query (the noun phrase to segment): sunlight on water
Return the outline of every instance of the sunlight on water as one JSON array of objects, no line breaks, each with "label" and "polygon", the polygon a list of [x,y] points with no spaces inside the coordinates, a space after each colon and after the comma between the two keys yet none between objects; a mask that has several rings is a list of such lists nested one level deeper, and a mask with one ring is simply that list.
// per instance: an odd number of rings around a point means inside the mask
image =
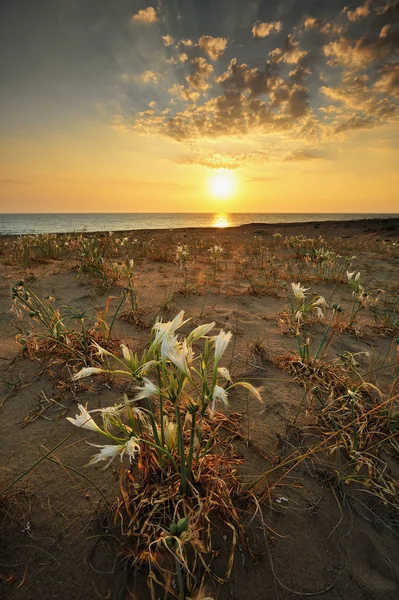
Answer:
[{"label": "sunlight on water", "polygon": [[232,224],[230,220],[228,215],[224,214],[215,214],[213,218],[212,227],[219,228],[225,228],[231,226]]}]

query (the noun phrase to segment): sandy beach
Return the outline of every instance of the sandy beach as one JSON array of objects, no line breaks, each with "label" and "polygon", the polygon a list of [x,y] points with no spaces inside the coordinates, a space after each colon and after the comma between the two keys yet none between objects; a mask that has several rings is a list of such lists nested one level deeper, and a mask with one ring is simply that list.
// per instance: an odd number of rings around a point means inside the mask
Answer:
[{"label": "sandy beach", "polygon": [[[194,328],[214,321],[211,336],[231,331],[231,341],[219,364],[228,369],[233,381],[249,382],[260,392],[262,403],[241,386],[230,390],[226,406],[218,405],[216,417],[206,413],[207,428],[220,427],[221,442],[214,454],[225,455],[230,465],[226,485],[246,534],[242,539],[216,512],[212,521],[212,545],[207,555],[214,577],[199,567],[192,589],[186,588],[186,598],[253,600],[319,597],[328,600],[396,600],[399,596],[399,462],[398,341],[399,331],[399,218],[361,221],[268,225],[256,224],[224,229],[139,230],[109,234],[79,234],[0,239],[0,400],[2,444],[0,486],[0,596],[11,600],[107,598],[111,600],[179,597],[176,578],[156,571],[150,586],[148,565],[132,555],[126,514],[122,521],[123,504],[134,503],[134,486],[125,497],[119,484],[122,476],[139,481],[138,465],[115,459],[105,470],[102,464],[86,467],[96,449],[87,443],[102,444],[96,433],[74,427],[66,419],[77,414],[79,403],[92,410],[119,404],[124,394],[134,397],[138,383],[120,376],[102,374],[71,380],[84,367],[102,368],[108,359],[97,354],[95,342],[121,357],[120,344],[139,354],[147,347],[156,318],[168,323],[182,310],[189,321],[178,332],[187,337]],[[88,346],[82,354],[71,335],[66,337],[43,325],[37,308],[39,300],[44,307],[51,306],[62,327],[66,322],[70,331],[88,331]],[[194,358],[203,350],[203,339],[193,344]],[[246,489],[256,496],[257,505],[247,505]],[[159,556],[168,551],[157,545]],[[169,587],[168,595],[157,582]],[[223,468],[216,475],[223,480]]]}]

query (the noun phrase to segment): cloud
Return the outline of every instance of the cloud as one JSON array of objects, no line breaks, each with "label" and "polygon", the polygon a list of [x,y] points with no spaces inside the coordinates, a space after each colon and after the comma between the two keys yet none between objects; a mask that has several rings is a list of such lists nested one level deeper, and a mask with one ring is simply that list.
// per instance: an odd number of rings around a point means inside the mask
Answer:
[{"label": "cloud", "polygon": [[342,25],[328,22],[322,19],[318,18],[311,17],[307,17],[302,25],[305,30],[310,30],[317,29],[322,33],[326,35],[333,34],[340,34],[343,30]]},{"label": "cloud", "polygon": [[187,47],[192,47],[194,44],[192,40],[188,39],[183,39],[179,41],[177,45],[181,44]]},{"label": "cloud", "polygon": [[397,54],[399,42],[399,33],[386,29],[383,36],[370,37],[363,36],[356,40],[349,39],[345,37],[341,37],[338,41],[331,42],[323,47],[323,52],[328,59],[331,66],[342,65],[352,69],[357,69],[365,67],[374,62],[379,61],[386,60]]},{"label": "cloud", "polygon": [[285,43],[284,48],[277,48],[270,52],[270,55],[272,62],[277,63],[284,62],[290,64],[298,64],[308,53],[308,51],[299,48],[299,42],[294,40],[292,35],[288,35]]},{"label": "cloud", "polygon": [[203,51],[212,61],[216,61],[223,55],[228,43],[227,38],[217,37],[215,38],[211,36],[205,35],[200,37],[198,44]]},{"label": "cloud", "polygon": [[309,161],[314,160],[322,160],[321,156],[309,150],[300,150],[293,152],[286,156],[283,160],[286,162]]},{"label": "cloud", "polygon": [[[333,115],[333,119],[328,123],[327,130],[331,133],[340,133],[344,132],[371,128],[389,122],[398,115],[398,107],[387,98],[380,98],[375,92],[375,86],[370,86],[369,76],[366,74],[355,76],[352,74],[348,73],[343,76],[340,86],[335,88],[323,86],[320,90],[327,97],[338,104],[337,108],[327,111]],[[389,85],[389,79],[385,82],[383,78],[382,86]],[[387,71],[382,75],[389,75]]]},{"label": "cloud", "polygon": [[179,98],[188,102],[195,102],[199,99],[201,95],[199,91],[196,91],[188,87],[181,84],[175,84],[167,91],[172,95],[179,97]]},{"label": "cloud", "polygon": [[154,8],[153,7],[149,7],[145,9],[140,9],[137,14],[136,14],[132,17],[132,21],[137,22],[148,23],[153,23],[159,20],[156,12]]},{"label": "cloud", "polygon": [[267,154],[262,152],[256,152],[233,154],[226,154],[203,152],[199,152],[186,156],[185,156],[177,160],[178,164],[191,165],[197,165],[212,169],[222,169],[235,170],[244,167],[249,164],[258,164],[267,161],[269,158]]},{"label": "cloud", "polygon": [[275,33],[279,32],[282,28],[283,24],[281,21],[273,22],[263,22],[258,21],[254,25],[252,29],[252,33],[254,38],[263,38],[271,34],[271,33]]},{"label": "cloud", "polygon": [[381,76],[376,82],[374,88],[377,92],[389,95],[399,100],[399,62],[394,63],[389,63],[383,66],[381,70]]},{"label": "cloud", "polygon": [[210,76],[214,69],[212,65],[203,58],[199,57],[191,60],[191,72],[187,77],[186,75],[186,80],[189,85],[197,90],[206,91],[210,86],[208,80]]},{"label": "cloud", "polygon": [[161,36],[165,46],[167,47],[172,45],[174,40],[173,39],[170,35]]},{"label": "cloud", "polygon": [[[162,40],[175,49],[173,56],[165,61],[170,64],[186,66],[163,73],[161,67],[140,77],[152,83],[169,81],[169,112],[164,112],[161,97],[156,96],[157,104],[148,106],[149,99],[146,95],[143,112],[136,113],[126,127],[141,133],[169,138],[186,144],[203,140],[238,139],[270,135],[290,140],[291,146],[278,151],[278,160],[291,161],[321,159],[316,153],[305,150],[290,151],[298,146],[301,137],[313,142],[331,140],[336,136],[384,125],[399,117],[399,64],[398,59],[399,35],[395,20],[399,15],[399,0],[374,0],[374,4],[360,0],[361,6],[341,11],[344,2],[334,15],[331,11],[297,19],[298,23],[285,38],[284,43],[272,44],[272,34],[282,31],[282,21],[254,23],[253,37],[269,37],[265,54],[254,56],[255,46],[251,41],[247,49],[243,43],[236,46],[237,56],[226,62],[225,58],[229,42],[227,37],[200,36],[183,39],[175,43],[170,36],[163,36]],[[245,161],[244,155],[198,153],[182,159],[183,164],[199,164],[211,168],[239,168],[239,161]],[[245,27],[256,19],[249,15]],[[319,35],[330,36],[325,40]]]},{"label": "cloud", "polygon": [[244,92],[226,91],[223,95],[211,98],[201,105],[190,105],[185,109],[178,112],[173,116],[163,116],[146,111],[137,115],[133,127],[137,132],[160,135],[180,141],[188,141],[204,138],[213,139],[251,135],[259,133],[271,133],[277,131],[290,131],[299,135],[310,127],[310,123],[305,118],[308,111],[307,92],[294,85],[284,99],[280,101],[277,110],[268,103],[257,98],[250,98]]},{"label": "cloud", "polygon": [[7,179],[0,179],[0,185],[32,185],[32,182],[28,181],[19,180]]},{"label": "cloud", "polygon": [[159,74],[155,73],[156,72],[150,70],[146,70],[140,75],[138,77],[139,80],[145,83],[152,83],[156,84],[157,83],[159,78]]},{"label": "cloud", "polygon": [[225,90],[246,91],[252,96],[259,96],[263,94],[272,92],[275,88],[283,82],[281,78],[273,74],[271,69],[271,65],[266,63],[264,70],[257,68],[250,68],[244,63],[240,65],[235,57],[230,62],[226,71],[216,79],[216,83],[219,83]]},{"label": "cloud", "polygon": [[353,22],[358,20],[361,18],[366,17],[369,15],[370,11],[369,7],[370,3],[371,2],[367,1],[364,4],[358,7],[353,11],[350,11],[346,6],[342,12],[346,15],[349,21]]},{"label": "cloud", "polygon": [[185,53],[181,53],[176,57],[172,57],[166,61],[167,63],[172,64],[176,64],[188,62],[189,59],[187,54]]}]

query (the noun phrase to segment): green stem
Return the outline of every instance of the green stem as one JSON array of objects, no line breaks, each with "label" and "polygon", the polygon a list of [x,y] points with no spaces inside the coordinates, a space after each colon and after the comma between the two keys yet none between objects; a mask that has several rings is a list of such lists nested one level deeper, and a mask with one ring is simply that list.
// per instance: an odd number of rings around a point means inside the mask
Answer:
[{"label": "green stem", "polygon": [[175,554],[174,553],[175,564],[179,590],[179,600],[184,600],[185,597],[184,592],[184,584],[181,572],[181,567],[180,562]]},{"label": "green stem", "polygon": [[321,340],[314,358],[314,362],[316,361],[323,347],[328,333],[331,327],[335,314],[335,310],[334,310],[330,321],[325,331]]},{"label": "green stem", "polygon": [[111,334],[116,318],[123,303],[126,297],[126,292],[124,292],[121,297],[121,299],[113,316],[109,330],[107,339],[108,343],[111,337]]},{"label": "green stem", "polygon": [[187,466],[187,479],[191,479],[192,464],[194,447],[195,428],[196,420],[196,416],[195,412],[192,416],[191,431],[189,452]]},{"label": "green stem", "polygon": [[185,459],[184,446],[184,442],[182,432],[181,424],[180,409],[177,401],[176,404],[176,418],[178,430],[178,444],[180,459],[180,486],[182,494],[186,494],[187,488],[187,479]]}]

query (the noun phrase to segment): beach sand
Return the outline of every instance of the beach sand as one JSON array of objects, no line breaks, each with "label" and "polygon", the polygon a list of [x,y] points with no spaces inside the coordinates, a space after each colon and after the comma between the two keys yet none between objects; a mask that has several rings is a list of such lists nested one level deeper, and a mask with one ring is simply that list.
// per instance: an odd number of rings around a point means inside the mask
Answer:
[{"label": "beach sand", "polygon": [[[145,345],[157,315],[168,321],[183,309],[191,322],[182,327],[185,334],[198,324],[216,321],[215,331],[230,330],[234,339],[223,360],[235,380],[245,379],[262,388],[263,405],[238,392],[231,393],[227,414],[241,413],[241,437],[234,446],[237,457],[246,460],[238,468],[241,479],[248,483],[284,459],[295,446],[306,445],[315,432],[316,402],[307,397],[303,404],[304,389],[291,365],[298,348],[295,333],[287,326],[292,296],[291,283],[300,283],[328,301],[325,320],[309,327],[311,353],[315,353],[330,318],[333,302],[344,308],[334,322],[333,335],[321,357],[324,363],[346,353],[358,353],[359,380],[370,384],[364,388],[384,401],[393,386],[399,327],[391,313],[399,290],[399,219],[278,225],[249,225],[236,228],[116,232],[110,239],[111,263],[128,257],[135,260],[135,281],[140,317],[135,324],[116,319],[112,337],[138,351]],[[230,581],[221,586],[209,582],[208,595],[220,599],[252,600],[320,597],[329,600],[394,600],[399,598],[399,527],[398,496],[383,500],[358,482],[332,481],[325,457],[319,461],[304,461],[266,495],[263,510],[268,530],[268,545],[253,558],[237,549]],[[134,575],[118,557],[120,549],[120,526],[109,521],[99,489],[111,504],[119,494],[120,464],[114,463],[107,469],[84,468],[94,451],[84,440],[99,444],[90,432],[74,431],[74,435],[55,454],[52,462],[44,460],[2,498],[0,545],[0,597],[24,600],[32,599],[151,598],[142,572]],[[78,401],[93,409],[118,403],[129,385],[120,379],[112,382],[92,378],[71,384],[73,365],[65,365],[65,357],[39,351],[29,359],[15,340],[22,326],[11,312],[10,288],[17,279],[27,281],[38,297],[52,296],[55,305],[72,306],[93,317],[111,297],[109,315],[114,312],[124,284],[114,285],[104,292],[96,279],[76,269],[77,262],[63,245],[60,260],[37,258],[24,266],[11,251],[14,238],[0,239],[0,367],[1,371],[0,424],[2,489],[70,433],[73,428],[65,417],[76,415]],[[320,265],[304,258],[289,237],[324,238],[313,244],[339,254],[332,277],[327,264],[320,273]],[[352,327],[348,327],[353,299],[345,271],[360,272],[362,284],[371,298],[366,308],[360,310]],[[189,246],[188,282],[184,288],[184,272],[174,260],[177,245]],[[392,477],[398,481],[399,465],[388,446],[380,455]],[[229,539],[221,529],[215,568],[216,572],[228,550]],[[209,247],[222,245],[223,253],[213,264]],[[250,532],[255,547],[262,547],[262,531]],[[103,234],[87,234],[87,238],[99,238]],[[81,471],[97,488],[75,471]]]}]

